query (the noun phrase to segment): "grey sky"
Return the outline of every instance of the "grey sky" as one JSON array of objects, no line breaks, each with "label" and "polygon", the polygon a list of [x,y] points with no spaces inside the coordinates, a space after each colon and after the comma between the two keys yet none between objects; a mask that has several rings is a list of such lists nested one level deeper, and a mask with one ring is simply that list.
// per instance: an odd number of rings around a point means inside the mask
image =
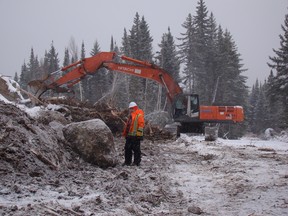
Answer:
[{"label": "grey sky", "polygon": [[[198,0],[121,0],[41,0],[0,0],[0,24],[1,28],[0,51],[0,74],[14,76],[15,72],[19,74],[24,61],[28,62],[32,46],[35,53],[41,59],[44,55],[45,50],[49,51],[52,40],[59,55],[61,65],[63,61],[64,49],[69,46],[69,42],[72,36],[80,48],[83,40],[85,44],[86,54],[88,56],[96,39],[99,43],[102,51],[109,51],[111,35],[120,47],[124,29],[131,29],[136,12],[145,17],[150,29],[150,33],[154,40],[154,52],[158,51],[158,47],[163,33],[166,33],[169,26],[177,44],[176,38],[186,30],[182,26],[189,13],[195,15]],[[284,22],[285,14],[288,14],[288,0],[204,0],[208,10],[214,14],[217,24],[230,31],[236,43],[244,65],[249,70],[243,74],[249,78],[247,83],[250,87],[257,78],[261,81],[268,77],[270,70],[266,63],[269,56],[274,56],[272,49],[278,49],[280,45],[279,34],[283,34],[281,27]]]}]

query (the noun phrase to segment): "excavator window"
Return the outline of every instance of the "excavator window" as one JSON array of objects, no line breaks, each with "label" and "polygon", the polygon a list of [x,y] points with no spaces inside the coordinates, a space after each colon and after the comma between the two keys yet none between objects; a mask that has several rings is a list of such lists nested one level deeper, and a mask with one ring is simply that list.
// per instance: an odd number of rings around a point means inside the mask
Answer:
[{"label": "excavator window", "polygon": [[190,96],[191,106],[191,113],[194,113],[199,112],[199,100],[198,95],[192,95]]},{"label": "excavator window", "polygon": [[175,106],[175,116],[176,118],[180,116],[185,115],[187,111],[187,98],[183,97],[180,97],[176,99]]}]

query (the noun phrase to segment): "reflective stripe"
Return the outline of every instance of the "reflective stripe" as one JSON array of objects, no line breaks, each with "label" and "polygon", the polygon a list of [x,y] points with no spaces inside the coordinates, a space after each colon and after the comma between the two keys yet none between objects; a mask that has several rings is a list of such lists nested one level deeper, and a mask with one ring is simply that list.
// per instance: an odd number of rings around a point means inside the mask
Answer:
[{"label": "reflective stripe", "polygon": [[134,121],[133,128],[132,132],[129,132],[128,135],[135,136],[136,136],[137,129],[138,121],[139,116],[141,116],[141,114],[137,114]]}]

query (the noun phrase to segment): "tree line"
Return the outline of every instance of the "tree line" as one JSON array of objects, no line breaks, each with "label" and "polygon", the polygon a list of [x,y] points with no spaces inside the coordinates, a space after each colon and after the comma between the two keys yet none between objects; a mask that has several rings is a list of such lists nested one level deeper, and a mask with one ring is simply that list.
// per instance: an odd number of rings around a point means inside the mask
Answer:
[{"label": "tree line", "polygon": [[[149,26],[144,17],[136,13],[131,29],[124,29],[120,48],[111,36],[110,51],[144,61],[152,62],[165,70],[180,84],[184,91],[199,94],[201,105],[239,105],[244,107],[247,121],[239,127],[228,125],[230,132],[235,130],[239,134],[243,134],[246,130],[256,133],[263,132],[264,127],[286,128],[288,123],[287,92],[288,85],[287,64],[288,59],[287,30],[288,25],[287,16],[283,28],[285,35],[280,37],[282,47],[278,50],[274,50],[276,57],[270,57],[271,74],[262,86],[257,80],[250,93],[246,83],[247,77],[242,74],[245,70],[241,61],[241,56],[230,32],[217,23],[213,13],[209,12],[203,0],[198,0],[195,16],[189,13],[182,25],[183,31],[178,38],[174,38],[168,26],[167,32],[163,33],[158,49],[153,54],[153,38],[150,34]],[[158,110],[167,110],[167,101],[164,88],[153,81],[146,79],[123,74],[103,69],[94,74],[83,79],[79,85],[74,86],[76,97],[94,104],[100,101],[104,101],[120,108],[126,108],[129,101],[135,101],[148,113]],[[29,81],[42,78],[60,69],[60,60],[52,41],[50,51],[44,53],[44,58],[39,60],[32,47],[29,62],[22,64],[20,76],[15,73],[15,80],[19,82],[20,86],[25,89]],[[78,48],[72,37],[68,48],[65,48],[62,68],[78,60]],[[92,56],[102,51],[96,39],[94,45],[89,54]],[[86,49],[83,41],[81,45],[80,59],[86,58]],[[275,107],[277,111],[271,112]]]},{"label": "tree line", "polygon": [[284,23],[281,27],[284,33],[279,35],[280,43],[280,49],[273,49],[274,53],[274,56],[269,56],[269,62],[266,62],[271,69],[270,73],[267,79],[261,84],[257,79],[253,86],[250,95],[249,93],[248,104],[249,106],[246,113],[248,125],[249,125],[248,130],[256,134],[263,133],[263,130],[269,127],[279,131],[284,130],[288,128],[288,15],[285,15]]}]

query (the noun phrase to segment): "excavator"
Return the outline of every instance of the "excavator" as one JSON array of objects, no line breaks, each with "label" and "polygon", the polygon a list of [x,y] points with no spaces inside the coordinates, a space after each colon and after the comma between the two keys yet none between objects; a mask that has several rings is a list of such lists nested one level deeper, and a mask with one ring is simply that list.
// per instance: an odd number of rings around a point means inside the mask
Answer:
[{"label": "excavator", "polygon": [[[181,133],[203,133],[204,129],[207,124],[230,123],[236,123],[244,121],[244,114],[242,106],[202,106],[199,102],[199,97],[197,94],[189,93],[184,93],[180,86],[172,77],[169,73],[158,66],[149,62],[135,59],[125,56],[120,56],[123,62],[119,63],[119,56],[114,52],[101,52],[91,57],[85,58],[72,64],[62,68],[56,72],[52,73],[44,79],[40,80],[34,80],[28,83],[28,89],[36,98],[40,98],[42,94],[48,90],[52,90],[58,92],[69,92],[74,85],[79,82],[88,75],[92,75],[102,68],[131,75],[153,80],[162,85],[167,90],[167,97],[171,105],[171,112],[173,120],[177,123],[177,137]],[[68,72],[63,75],[58,75],[63,72]]]}]

